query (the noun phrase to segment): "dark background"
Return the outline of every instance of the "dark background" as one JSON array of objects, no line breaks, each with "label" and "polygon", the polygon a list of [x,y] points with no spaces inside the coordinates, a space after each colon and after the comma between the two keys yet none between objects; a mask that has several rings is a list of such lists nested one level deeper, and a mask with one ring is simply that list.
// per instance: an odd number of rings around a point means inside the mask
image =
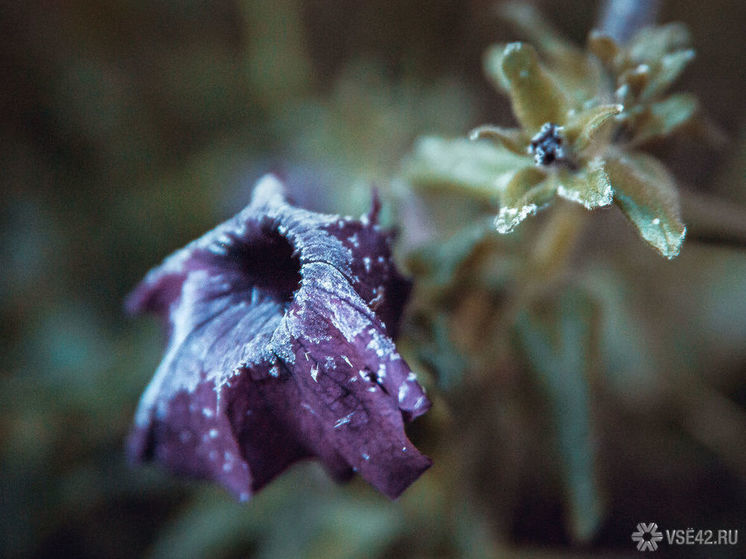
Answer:
[{"label": "dark background", "polygon": [[[641,243],[642,260],[607,272],[623,283],[661,286],[618,301],[618,308],[638,305],[627,326],[619,326],[621,361],[643,362],[634,383],[620,378],[600,407],[607,515],[592,539],[579,543],[564,529],[563,495],[551,478],[545,485],[517,475],[503,459],[501,435],[475,437],[475,445],[494,446],[462,493],[443,491],[438,461],[458,460],[432,424],[422,429],[423,450],[435,455],[436,466],[394,505],[359,481],[337,488],[314,464],[297,465],[248,505],[239,505],[211,485],[175,479],[153,467],[130,467],[122,446],[139,396],[159,361],[162,339],[155,321],[124,317],[122,299],[153,264],[245,205],[253,182],[266,171],[280,171],[308,206],[328,211],[361,212],[368,203],[367,184],[385,183],[421,133],[461,136],[482,122],[510,122],[509,106],[481,76],[481,53],[492,42],[521,38],[495,16],[492,1],[468,1],[126,1],[0,2],[0,270],[0,555],[7,557],[377,557],[480,557],[498,554],[629,554],[629,535],[637,522],[654,521],[671,528],[738,528],[746,539],[746,251],[686,244],[677,267],[663,267]],[[690,26],[698,56],[676,88],[697,93],[707,114],[726,133],[726,144],[715,149],[697,141],[678,140],[658,150],[681,183],[746,206],[745,4],[739,0],[665,2],[661,21],[681,20]],[[538,2],[544,14],[579,44],[596,18],[596,2]],[[502,401],[503,427],[529,448],[518,469],[541,471],[546,452],[511,422],[511,394]],[[700,380],[673,398],[679,368]],[[738,557],[736,549],[717,548],[697,556]],[[642,335],[653,348],[651,361],[633,342]],[[485,499],[474,505],[471,491],[482,484]]]}]

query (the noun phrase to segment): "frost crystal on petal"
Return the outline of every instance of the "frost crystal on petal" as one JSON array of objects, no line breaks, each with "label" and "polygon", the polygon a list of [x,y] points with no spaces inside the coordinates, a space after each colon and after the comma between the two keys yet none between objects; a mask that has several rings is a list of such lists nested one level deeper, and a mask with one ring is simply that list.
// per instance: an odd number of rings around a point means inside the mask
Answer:
[{"label": "frost crystal on petal", "polygon": [[310,212],[286,203],[281,182],[271,175],[258,182],[250,205],[234,217],[172,255],[148,274],[127,301],[132,312],[153,311],[167,323],[168,342],[164,357],[139,405],[129,446],[130,454],[137,460],[157,460],[176,472],[216,480],[244,501],[295,461],[316,456],[336,479],[347,479],[355,470],[387,496],[396,497],[429,467],[430,460],[416,450],[404,433],[404,423],[426,412],[430,404],[392,342],[411,286],[392,265],[389,236],[377,226],[377,199],[370,214],[359,220]]}]

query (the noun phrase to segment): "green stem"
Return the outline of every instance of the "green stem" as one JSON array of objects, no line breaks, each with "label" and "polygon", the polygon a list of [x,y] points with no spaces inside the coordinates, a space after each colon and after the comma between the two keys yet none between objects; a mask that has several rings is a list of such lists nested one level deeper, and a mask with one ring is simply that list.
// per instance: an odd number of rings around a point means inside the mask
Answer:
[{"label": "green stem", "polygon": [[566,269],[569,259],[586,222],[587,212],[576,203],[566,202],[558,199],[552,212],[547,222],[539,233],[535,242],[530,264],[532,275],[541,277],[544,282],[560,274]]},{"label": "green stem", "polygon": [[533,249],[515,282],[515,290],[506,300],[502,309],[498,314],[501,318],[498,324],[498,332],[507,339],[519,313],[557,284],[567,274],[572,255],[587,222],[587,211],[577,204],[557,199],[551,212],[531,245]]}]

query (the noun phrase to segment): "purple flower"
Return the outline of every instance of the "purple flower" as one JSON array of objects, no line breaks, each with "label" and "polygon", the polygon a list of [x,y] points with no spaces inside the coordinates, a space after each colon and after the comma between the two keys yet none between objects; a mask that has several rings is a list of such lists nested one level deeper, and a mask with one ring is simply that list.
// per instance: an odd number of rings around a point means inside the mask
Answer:
[{"label": "purple flower", "polygon": [[151,271],[127,300],[132,312],[154,311],[167,323],[168,343],[163,360],[140,402],[128,450],[136,460],[157,460],[176,472],[216,480],[244,501],[294,462],[315,455],[337,480],[349,478],[354,471],[391,498],[397,497],[432,464],[405,436],[404,423],[426,412],[430,404],[412,372],[397,352],[392,341],[411,285],[395,269],[390,254],[390,237],[376,225],[378,203],[359,220],[309,212],[286,203],[281,182],[269,175],[258,182],[251,203],[239,214],[177,252]]}]

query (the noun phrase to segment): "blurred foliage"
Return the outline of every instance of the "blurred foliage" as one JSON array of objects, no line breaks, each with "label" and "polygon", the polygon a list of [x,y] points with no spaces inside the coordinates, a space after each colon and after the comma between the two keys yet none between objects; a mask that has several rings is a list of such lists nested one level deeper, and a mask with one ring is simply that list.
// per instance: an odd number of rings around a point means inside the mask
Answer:
[{"label": "blurred foliage", "polygon": [[[743,251],[687,242],[671,263],[642,247],[616,208],[577,219],[583,209],[562,201],[505,237],[493,231],[494,200],[440,189],[415,197],[400,175],[399,162],[420,135],[457,137],[484,121],[509,122],[510,108],[481,76],[480,55],[493,42],[533,38],[500,22],[488,1],[291,1],[107,2],[2,3],[0,55],[6,78],[0,92],[0,162],[3,167],[0,296],[0,557],[469,557],[628,553],[635,523],[652,520],[665,527],[742,528],[746,510],[746,257]],[[299,202],[318,210],[359,213],[369,206],[371,183],[383,190],[389,219],[400,224],[399,253],[418,282],[400,347],[429,386],[434,410],[411,427],[412,438],[436,463],[398,502],[391,503],[358,480],[336,487],[312,463],[295,467],[245,506],[206,484],[175,479],[155,468],[128,466],[122,448],[137,400],[158,362],[162,341],[155,322],[124,318],[121,300],[148,268],[243,205],[254,179],[270,169],[284,175]],[[652,146],[653,153],[693,190],[745,205],[744,76],[734,71],[746,43],[741,28],[745,8],[737,0],[668,2],[661,19],[685,21],[699,53],[680,87],[694,94],[730,140],[713,148],[696,139]],[[543,13],[577,43],[583,40],[595,17],[595,2],[540,3]],[[487,144],[474,165],[478,172],[501,172]],[[737,557],[740,549],[712,548],[712,556]]]}]

